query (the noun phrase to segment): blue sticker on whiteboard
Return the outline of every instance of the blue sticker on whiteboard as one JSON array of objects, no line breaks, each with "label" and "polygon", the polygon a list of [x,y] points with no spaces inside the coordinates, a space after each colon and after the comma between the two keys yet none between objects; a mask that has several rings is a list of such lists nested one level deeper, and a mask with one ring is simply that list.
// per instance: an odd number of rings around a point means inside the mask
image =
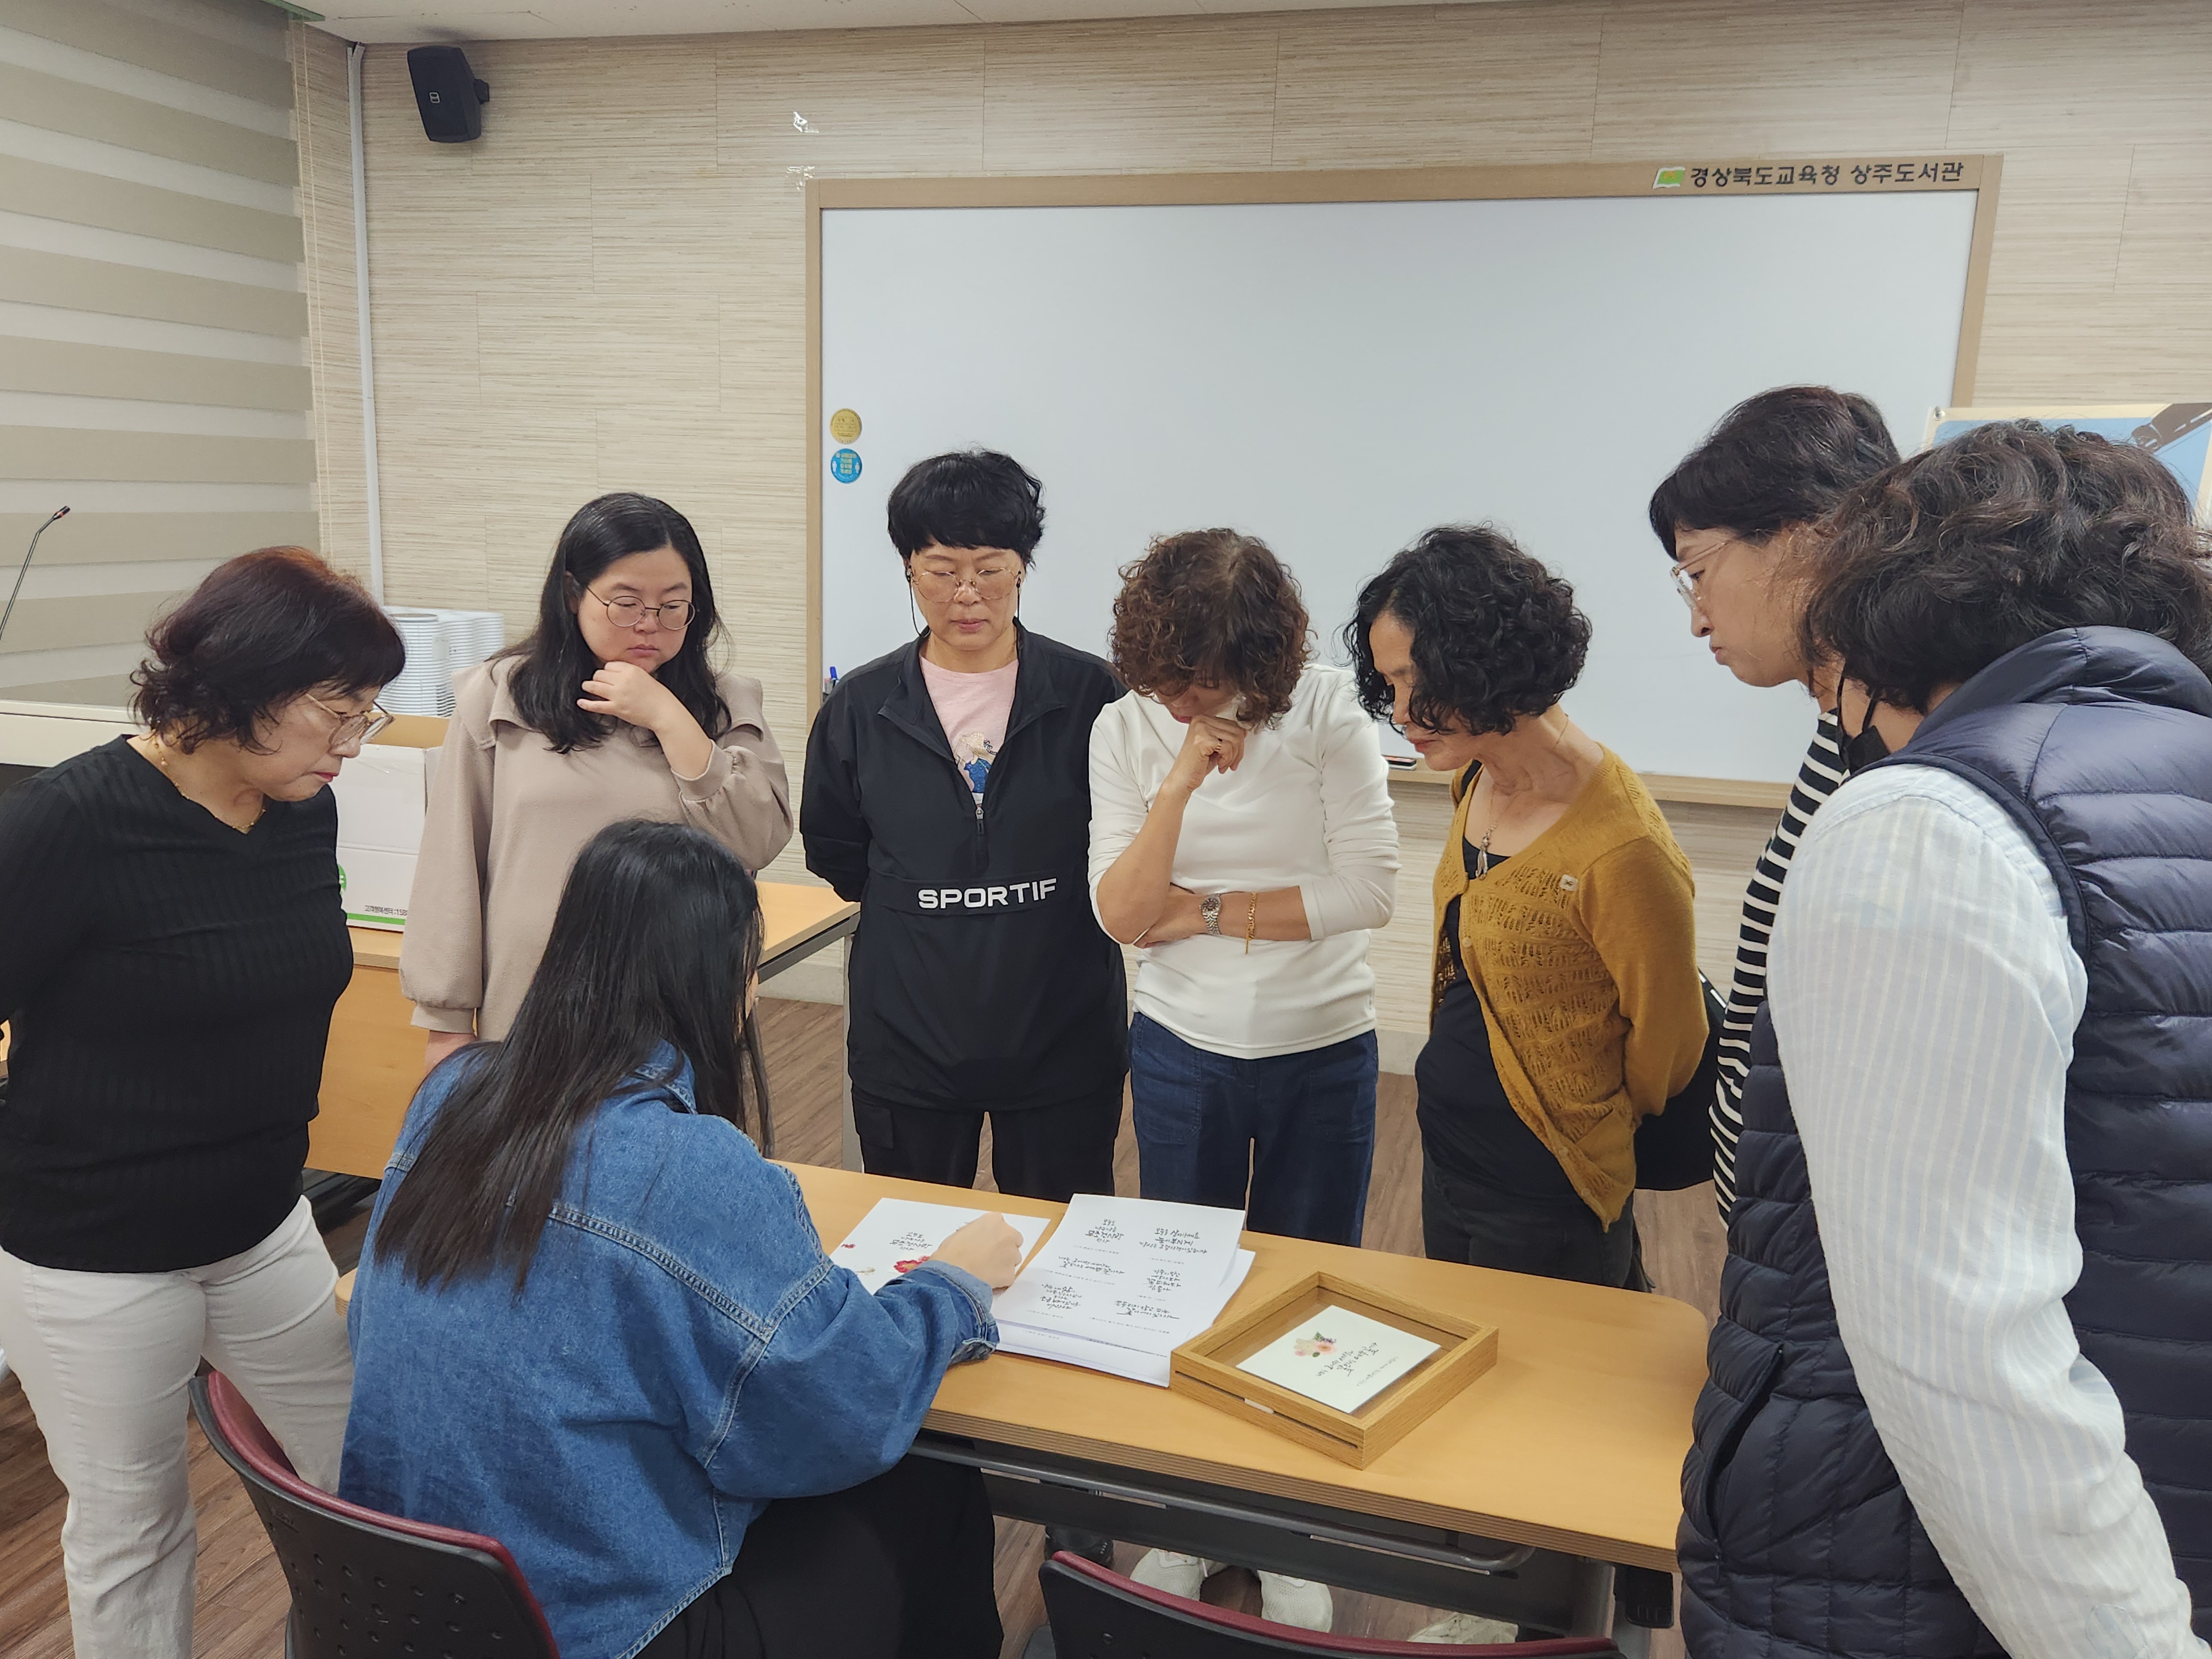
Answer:
[{"label": "blue sticker on whiteboard", "polygon": [[857,480],[862,471],[862,459],[855,450],[847,447],[835,452],[830,461],[830,471],[834,478],[842,483],[849,483]]}]

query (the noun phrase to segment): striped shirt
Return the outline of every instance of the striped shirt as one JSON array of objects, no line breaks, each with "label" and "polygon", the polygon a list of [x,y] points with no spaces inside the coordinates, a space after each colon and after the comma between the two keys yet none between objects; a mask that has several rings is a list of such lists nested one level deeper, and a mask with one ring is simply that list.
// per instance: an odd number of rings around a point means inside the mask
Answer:
[{"label": "striped shirt", "polygon": [[1790,865],[1809,820],[1844,780],[1840,730],[1832,714],[1823,713],[1779,824],[1758,862],[1747,886],[1732,981],[1718,1042],[1719,1077],[1711,1114],[1715,1139],[1714,1187],[1721,1216],[1726,1221],[1735,1198],[1735,1155],[1742,1122],[1741,1101],[1748,1066],[1751,1029],[1765,997],[1769,941]]},{"label": "striped shirt", "polygon": [[2083,1267],[2066,1135],[2066,1083],[2088,986],[2045,862],[2002,805],[1964,779],[1931,767],[1895,766],[1854,782],[1828,805],[1805,839],[1773,941],[1772,1007],[1841,1337],[1875,1428],[1945,1566],[2012,1659],[2204,1659],[2163,1524],[2130,1457],[2121,1406],[2106,1376],[2082,1355],[2065,1303]]}]

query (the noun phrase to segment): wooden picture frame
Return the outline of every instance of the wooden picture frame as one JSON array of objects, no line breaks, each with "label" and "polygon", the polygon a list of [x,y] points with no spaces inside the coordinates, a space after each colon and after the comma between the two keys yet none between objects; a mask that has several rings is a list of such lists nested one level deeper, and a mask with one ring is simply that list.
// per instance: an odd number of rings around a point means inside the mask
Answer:
[{"label": "wooden picture frame", "polygon": [[[1354,1467],[1366,1468],[1496,1363],[1498,1329],[1429,1309],[1325,1271],[1310,1273],[1255,1310],[1175,1349],[1170,1360],[1170,1389],[1291,1438]],[[1240,1363],[1323,1308],[1340,1306],[1438,1345],[1439,1352],[1382,1390],[1356,1413],[1347,1413],[1237,1368]]]}]

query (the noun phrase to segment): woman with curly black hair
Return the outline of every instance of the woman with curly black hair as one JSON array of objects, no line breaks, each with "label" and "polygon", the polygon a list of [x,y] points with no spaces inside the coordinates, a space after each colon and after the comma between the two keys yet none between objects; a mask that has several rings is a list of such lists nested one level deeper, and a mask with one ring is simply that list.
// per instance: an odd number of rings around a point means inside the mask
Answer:
[{"label": "woman with curly black hair", "polygon": [[1569,720],[1560,701],[1580,677],[1591,632],[1568,584],[1492,527],[1444,526],[1425,533],[1366,586],[1346,636],[1367,708],[1396,722],[1433,769],[1454,772],[1457,807],[1434,888],[1437,921],[1431,1033],[1417,1064],[1425,1251],[1431,1257],[1620,1287],[1629,1282],[1634,1255],[1635,1130],[1696,1073],[1708,1036],[1704,997],[1695,963],[1691,872],[1662,814],[1632,769]]},{"label": "woman with curly black hair", "polygon": [[[1109,934],[1140,950],[1130,1039],[1132,1115],[1145,1197],[1245,1209],[1254,1230],[1354,1245],[1360,1242],[1373,1153],[1377,1057],[1368,933],[1390,919],[1398,866],[1396,830],[1380,746],[1346,670],[1310,663],[1309,619],[1295,580],[1261,542],[1230,529],[1163,536],[1127,568],[1115,608],[1112,662],[1133,694],[1103,711],[1091,732],[1090,878],[1097,915]],[[1269,1617],[1327,1629],[1330,1599],[1322,1586],[1261,1574]],[[1142,1581],[1194,1595],[1203,1566],[1195,1557],[1152,1553],[1139,1566]]]}]

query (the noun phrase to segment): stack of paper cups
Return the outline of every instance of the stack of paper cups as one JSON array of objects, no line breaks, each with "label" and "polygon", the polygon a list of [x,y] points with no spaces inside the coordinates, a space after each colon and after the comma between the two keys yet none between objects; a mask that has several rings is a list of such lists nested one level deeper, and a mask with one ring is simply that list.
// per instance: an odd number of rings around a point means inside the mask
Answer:
[{"label": "stack of paper cups", "polygon": [[406,644],[408,659],[404,671],[385,691],[382,703],[390,712],[450,716],[455,708],[453,679],[460,672],[488,658],[505,645],[505,619],[500,612],[422,608],[393,609],[387,612]]},{"label": "stack of paper cups", "polygon": [[504,648],[506,642],[506,626],[503,614],[495,611],[469,613],[472,619],[471,629],[474,662],[484,660]]},{"label": "stack of paper cups", "polygon": [[380,705],[393,714],[434,715],[451,713],[452,703],[445,625],[438,612],[430,610],[396,609],[387,611],[405,647],[406,662],[399,676],[385,687],[380,696]]}]

